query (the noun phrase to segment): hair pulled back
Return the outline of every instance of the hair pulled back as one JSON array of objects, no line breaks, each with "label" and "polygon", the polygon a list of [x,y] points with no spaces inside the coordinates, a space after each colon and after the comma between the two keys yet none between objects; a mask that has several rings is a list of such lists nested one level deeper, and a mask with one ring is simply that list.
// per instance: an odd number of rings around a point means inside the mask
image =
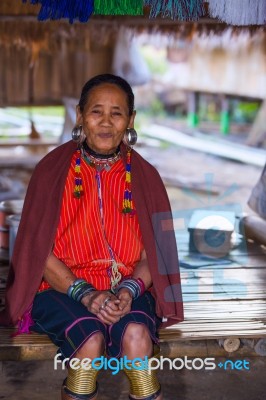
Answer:
[{"label": "hair pulled back", "polygon": [[117,86],[124,91],[127,96],[128,107],[129,111],[129,116],[133,115],[134,107],[134,95],[131,87],[128,82],[124,79],[118,76],[111,74],[101,74],[94,77],[87,81],[83,87],[78,105],[80,107],[80,111],[83,112],[84,109],[87,102],[90,91],[95,87],[105,83],[112,84]]}]

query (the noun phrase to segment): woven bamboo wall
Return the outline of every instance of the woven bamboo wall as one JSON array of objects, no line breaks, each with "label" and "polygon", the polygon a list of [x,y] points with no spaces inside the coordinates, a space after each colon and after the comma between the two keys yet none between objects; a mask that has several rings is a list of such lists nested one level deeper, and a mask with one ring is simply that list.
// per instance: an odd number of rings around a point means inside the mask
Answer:
[{"label": "woven bamboo wall", "polygon": [[22,0],[1,0],[0,5],[0,15],[9,15],[7,16],[14,15],[37,15],[39,11],[40,7],[40,4],[33,5],[28,2],[23,4]]},{"label": "woven bamboo wall", "polygon": [[1,83],[0,98],[0,106],[16,105],[39,104],[45,105],[54,104],[60,104],[63,96],[78,97],[82,86],[89,78],[98,73],[110,72],[110,66],[112,62],[112,48],[101,48],[86,52],[66,52],[65,54],[59,53],[55,55],[42,51],[32,67],[30,53],[24,49],[6,49],[0,48],[1,55],[0,68]]},{"label": "woven bamboo wall", "polygon": [[116,33],[115,28],[107,34],[108,27],[102,27],[99,23],[95,25],[77,23],[71,25],[66,21],[56,21],[38,22],[36,16],[39,6],[26,4],[19,0],[2,0],[0,4],[0,106],[36,104],[60,104],[63,96],[78,97],[82,86],[90,77],[98,73],[110,72]]}]

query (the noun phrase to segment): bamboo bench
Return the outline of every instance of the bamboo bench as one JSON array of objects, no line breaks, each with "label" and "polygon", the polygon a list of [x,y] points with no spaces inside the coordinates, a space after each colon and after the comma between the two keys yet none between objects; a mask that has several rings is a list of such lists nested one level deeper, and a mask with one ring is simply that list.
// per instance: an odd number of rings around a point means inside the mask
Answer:
[{"label": "bamboo bench", "polygon": [[[227,351],[221,346],[221,341],[227,340],[229,344],[228,350],[230,350],[230,343],[234,343],[239,339],[236,337],[232,337],[225,339],[220,338],[220,340],[206,336],[205,338],[191,340],[191,338],[182,337],[180,330],[162,329],[159,331],[161,354],[165,357],[174,358],[187,356],[190,357],[226,357],[230,355],[235,355],[243,357],[258,356],[258,355],[251,346],[239,346],[235,352]],[[4,328],[0,327],[0,361],[19,361],[42,360],[50,360],[54,358],[57,348],[46,335],[41,335],[36,333],[24,334],[17,336],[11,336],[16,331],[12,328]],[[252,339],[244,339],[247,341]]]},{"label": "bamboo bench", "polygon": [[[258,246],[252,246],[248,252],[248,257],[244,257],[244,264],[235,261],[223,271],[223,265],[215,267],[215,272],[223,272],[230,273],[230,279],[223,282],[219,280],[213,281],[212,275],[214,271],[211,267],[183,269],[182,274],[182,281],[187,283],[183,285],[185,316],[185,321],[170,328],[160,329],[159,334],[162,356],[173,358],[186,356],[191,357],[225,357],[229,355],[242,357],[259,355],[266,356],[266,297],[265,293],[266,261],[266,249]],[[42,360],[53,359],[57,349],[47,336],[34,333],[12,337],[13,328],[0,328],[0,361],[15,360]],[[4,306],[3,297],[4,291],[3,287],[0,291],[0,308]],[[1,266],[2,276],[6,275],[6,266]],[[241,288],[244,283],[247,292],[242,295]],[[182,256],[182,244],[179,240],[179,252]],[[186,282],[188,274],[192,275],[190,280]]]}]

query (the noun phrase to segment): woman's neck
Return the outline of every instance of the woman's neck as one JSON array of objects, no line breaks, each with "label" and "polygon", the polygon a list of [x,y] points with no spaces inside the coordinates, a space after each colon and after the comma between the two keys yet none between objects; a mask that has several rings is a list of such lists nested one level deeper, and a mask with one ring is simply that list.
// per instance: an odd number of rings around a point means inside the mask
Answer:
[{"label": "woman's neck", "polygon": [[104,153],[99,153],[95,151],[89,147],[86,141],[84,141],[82,145],[84,149],[87,153],[95,158],[104,159],[108,159],[114,157],[119,153],[120,149],[120,145],[116,148],[114,152],[110,153],[106,154],[108,153],[102,154]]}]

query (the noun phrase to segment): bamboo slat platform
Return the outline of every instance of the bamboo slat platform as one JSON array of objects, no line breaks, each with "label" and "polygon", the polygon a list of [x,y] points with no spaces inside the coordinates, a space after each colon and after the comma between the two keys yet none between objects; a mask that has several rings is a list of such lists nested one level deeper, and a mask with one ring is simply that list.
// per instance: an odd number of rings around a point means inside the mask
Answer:
[{"label": "bamboo slat platform", "polygon": [[[161,343],[162,354],[169,357],[192,356],[225,356],[229,354],[218,343],[219,339],[229,339],[233,342],[243,338],[243,343],[252,343],[250,339],[261,340],[261,355],[266,355],[266,251],[263,247],[249,243],[247,248],[239,247],[229,253],[228,258],[213,260],[199,258],[196,254],[188,254],[188,238],[183,235],[177,238],[182,279],[182,285],[185,315],[185,321],[168,328],[160,330],[159,334]],[[50,359],[55,355],[56,348],[45,335],[34,334],[11,337],[13,329],[0,328],[0,360],[29,360]],[[251,347],[238,345],[237,356],[257,355]],[[7,273],[7,267],[2,265],[0,269],[0,276],[3,280]],[[3,307],[3,286],[0,292]]]},{"label": "bamboo slat platform", "polygon": [[[52,343],[46,335],[40,335],[35,333],[29,334],[25,334],[14,337],[10,336],[14,333],[14,329],[10,328],[0,328],[0,361],[19,361],[44,360],[53,359],[57,350],[56,346]],[[223,357],[228,356],[228,352],[218,345],[217,340],[205,338],[194,340],[185,340],[176,335],[172,337],[167,335],[167,331],[161,331],[160,336],[160,343],[161,353],[163,356],[172,358],[188,356],[189,357]],[[236,355],[244,357],[251,356],[257,356],[254,350],[246,346],[242,346],[238,350]]]}]

